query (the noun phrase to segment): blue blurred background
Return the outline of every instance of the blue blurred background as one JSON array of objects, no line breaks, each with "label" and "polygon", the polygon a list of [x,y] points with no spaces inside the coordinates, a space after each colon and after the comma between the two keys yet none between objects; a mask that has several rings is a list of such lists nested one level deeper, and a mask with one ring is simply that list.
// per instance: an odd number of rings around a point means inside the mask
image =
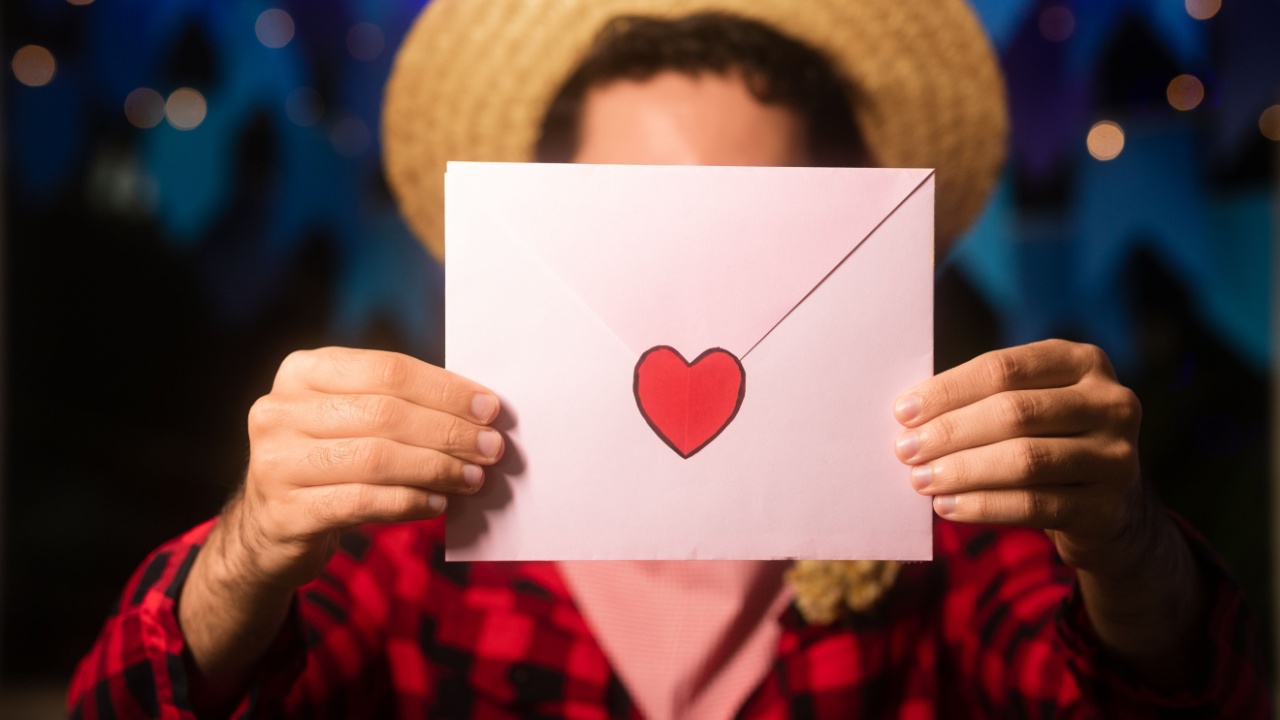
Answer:
[{"label": "blue blurred background", "polygon": [[[424,0],[7,0],[0,11],[3,52],[5,397],[0,682],[63,682],[92,638],[128,573],[155,544],[214,514],[241,477],[246,453],[245,412],[268,389],[277,363],[292,349],[336,343],[399,350],[438,363],[442,358],[442,272],[413,239],[390,201],[379,164],[379,104],[392,53]],[[1145,405],[1143,453],[1147,473],[1168,503],[1202,529],[1235,569],[1260,613],[1269,607],[1268,492],[1271,255],[1280,151],[1280,0],[982,0],[975,4],[1001,56],[1009,82],[1013,147],[1005,177],[983,216],[938,271],[939,367],[950,366],[993,347],[1057,335],[1103,346]]]}]

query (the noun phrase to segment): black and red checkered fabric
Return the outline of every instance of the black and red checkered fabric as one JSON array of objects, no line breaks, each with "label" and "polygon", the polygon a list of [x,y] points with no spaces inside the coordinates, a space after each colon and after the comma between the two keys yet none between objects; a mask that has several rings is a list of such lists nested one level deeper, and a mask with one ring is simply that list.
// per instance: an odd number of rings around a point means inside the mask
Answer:
[{"label": "black and red checkered fabric", "polygon": [[[1201,553],[1215,583],[1200,678],[1175,693],[1160,694],[1108,661],[1090,630],[1069,569],[1061,565],[1043,532],[966,526],[939,521],[936,526],[936,561],[906,566],[897,584],[874,611],[830,627],[807,626],[793,608],[786,612],[773,670],[740,710],[741,718],[989,718],[1166,717],[1265,718],[1270,712],[1261,634],[1244,609],[1240,592],[1203,549]],[[444,563],[441,522],[367,527],[348,535],[324,574],[297,593],[296,609],[234,716],[330,718],[640,718],[551,563]],[[192,718],[175,604],[183,580],[208,530],[208,523],[163,546],[133,575],[91,652],[82,660],[69,691],[68,712],[82,718]]]}]

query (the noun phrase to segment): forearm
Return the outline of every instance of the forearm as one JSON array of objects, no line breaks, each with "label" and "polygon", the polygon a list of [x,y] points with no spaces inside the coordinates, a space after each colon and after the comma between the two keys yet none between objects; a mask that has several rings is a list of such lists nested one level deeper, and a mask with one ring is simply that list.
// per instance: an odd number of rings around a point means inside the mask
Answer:
[{"label": "forearm", "polygon": [[253,670],[271,646],[286,619],[293,594],[292,587],[267,581],[252,566],[252,550],[240,531],[240,503],[238,499],[229,504],[195,561],[177,604],[177,616],[187,647],[185,659],[189,672],[192,704],[199,715],[221,716],[229,712],[248,687]]},{"label": "forearm", "polygon": [[1155,500],[1148,498],[1142,502],[1131,538],[1116,555],[1115,562],[1094,570],[1079,570],[1078,575],[1084,604],[1093,628],[1105,647],[1155,687],[1169,689],[1180,687],[1195,676],[1200,646],[1204,641],[1203,620],[1206,613],[1206,580],[1182,533]]}]

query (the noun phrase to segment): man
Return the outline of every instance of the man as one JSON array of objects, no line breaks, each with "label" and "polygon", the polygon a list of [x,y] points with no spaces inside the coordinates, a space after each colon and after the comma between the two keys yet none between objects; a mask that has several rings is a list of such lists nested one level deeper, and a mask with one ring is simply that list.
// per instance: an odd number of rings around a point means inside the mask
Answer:
[{"label": "man", "polygon": [[[873,595],[833,623],[800,613],[776,563],[444,564],[437,521],[450,495],[474,493],[505,450],[496,390],[401,355],[337,348],[295,353],[283,362],[271,391],[249,412],[250,460],[244,486],[218,519],[163,547],[136,575],[73,684],[68,704],[85,716],[217,714],[484,717],[870,717],[1155,715],[1168,708],[1214,716],[1264,717],[1267,694],[1239,594],[1198,540],[1161,510],[1140,475],[1136,448],[1140,408],[1096,347],[1050,341],[987,354],[904,391],[892,411],[904,428],[895,448],[915,489],[935,499],[938,561],[857,577]],[[972,217],[996,174],[1004,132],[1002,96],[994,63],[974,19],[959,1],[713,0],[697,3],[579,0],[553,2],[435,0],[407,39],[388,90],[386,160],[404,212],[437,256],[442,256],[440,177],[443,159],[570,160],[575,162],[752,165],[921,165],[939,168],[939,231],[946,242]],[[666,611],[697,622],[663,641]]]}]

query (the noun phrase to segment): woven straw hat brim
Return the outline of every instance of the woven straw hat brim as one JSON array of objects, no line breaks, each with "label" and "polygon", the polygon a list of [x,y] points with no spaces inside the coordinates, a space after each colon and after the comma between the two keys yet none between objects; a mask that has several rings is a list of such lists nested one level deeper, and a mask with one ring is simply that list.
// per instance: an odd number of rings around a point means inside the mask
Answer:
[{"label": "woven straw hat brim", "polygon": [[444,174],[447,161],[530,161],[547,107],[608,20],[621,15],[677,17],[717,10],[762,22],[824,53],[852,85],[854,118],[879,166],[937,168],[937,234],[948,239],[962,231],[980,210],[1003,164],[1008,130],[1004,88],[996,56],[975,16],[962,0],[433,0],[415,22],[397,55],[386,89],[383,118],[384,161],[391,188],[410,226],[437,259],[444,259]]}]

